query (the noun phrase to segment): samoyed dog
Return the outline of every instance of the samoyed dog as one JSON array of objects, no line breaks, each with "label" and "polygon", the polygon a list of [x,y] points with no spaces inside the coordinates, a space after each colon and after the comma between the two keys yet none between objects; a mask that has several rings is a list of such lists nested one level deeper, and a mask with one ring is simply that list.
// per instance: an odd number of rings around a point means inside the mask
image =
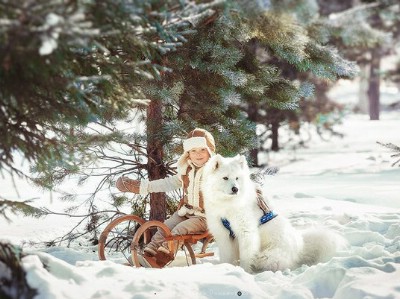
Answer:
[{"label": "samoyed dog", "polygon": [[217,154],[207,162],[203,171],[203,177],[201,187],[203,195],[208,228],[214,237],[218,248],[221,262],[225,262],[240,266],[250,273],[266,271],[275,271],[287,269],[294,269],[304,264],[310,265],[329,260],[337,250],[344,248],[346,244],[343,238],[327,230],[310,230],[301,232],[292,227],[289,221],[277,211],[272,210],[263,198],[258,185],[251,180],[247,162],[244,156],[239,155],[232,158],[225,158]]}]

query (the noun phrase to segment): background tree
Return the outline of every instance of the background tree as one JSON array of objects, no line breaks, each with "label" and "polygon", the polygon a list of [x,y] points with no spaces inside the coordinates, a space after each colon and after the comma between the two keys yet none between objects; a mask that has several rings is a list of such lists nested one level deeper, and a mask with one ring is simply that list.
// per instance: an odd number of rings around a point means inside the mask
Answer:
[{"label": "background tree", "polygon": [[[386,56],[394,54],[394,45],[399,37],[399,8],[396,1],[354,1],[346,2],[346,5],[340,1],[332,1],[328,2],[320,1],[322,15],[329,16],[329,23],[333,33],[333,38],[331,40],[341,51],[346,58],[356,60],[361,69],[360,80],[360,103],[358,108],[370,114],[370,120],[378,120],[380,108],[380,83],[384,75],[381,65],[382,58]],[[365,105],[364,99],[369,99]]]},{"label": "background tree", "polygon": [[[266,99],[287,99],[272,105],[270,100],[250,106],[250,114],[254,121],[260,124],[259,128],[263,128],[259,134],[259,148],[252,150],[252,158],[257,166],[258,151],[279,150],[278,135],[279,128],[282,122],[288,122],[294,130],[298,130],[301,120],[310,122],[316,119],[316,113],[310,114],[311,109],[306,107],[314,106],[313,111],[317,110],[327,112],[327,105],[323,103],[323,94],[318,88],[318,84],[333,82],[340,78],[352,78],[357,70],[354,63],[342,58],[334,47],[330,46],[326,37],[329,33],[324,24],[318,16],[318,4],[314,1],[272,1],[272,6],[269,12],[253,19],[252,25],[257,33],[252,51],[257,52],[258,59],[262,64],[278,70],[280,79],[273,82],[264,95]],[[302,118],[298,111],[304,111]],[[271,140],[269,149],[265,146]],[[313,89],[317,89],[316,94]]]},{"label": "background tree", "polygon": [[399,33],[400,19],[399,14],[400,10],[397,2],[389,1],[389,3],[383,3],[380,5],[373,8],[368,20],[371,26],[389,34],[390,38],[386,43],[378,44],[370,50],[371,55],[370,62],[369,83],[367,92],[368,98],[370,120],[379,120],[380,112],[380,95],[381,91],[380,84],[383,77],[382,61],[383,57],[393,53],[393,46],[396,40],[398,41],[400,36]]},{"label": "background tree", "polygon": [[[260,144],[260,148],[253,150],[253,156],[255,160],[259,151],[279,150],[278,135],[280,125],[284,123],[295,134],[299,136],[303,126],[309,128],[312,123],[320,137],[324,139],[333,135],[341,136],[333,129],[334,124],[340,121],[344,106],[330,100],[326,93],[334,86],[335,81],[340,78],[353,78],[357,73],[348,71],[349,64],[338,55],[332,45],[336,46],[341,52],[345,58],[356,61],[364,69],[363,64],[370,63],[368,56],[372,48],[378,45],[388,45],[388,33],[370,24],[369,17],[373,11],[386,15],[387,24],[394,30],[396,22],[393,13],[395,7],[392,2],[363,4],[358,1],[330,1],[294,0],[292,1],[272,1],[273,10],[291,16],[295,23],[300,24],[301,31],[295,34],[295,38],[290,38],[282,44],[289,45],[302,36],[308,39],[305,49],[312,52],[307,54],[311,63],[307,63],[310,71],[304,73],[304,68],[296,67],[296,62],[280,58],[279,55],[266,55],[268,62],[277,65],[287,79],[297,82],[304,82],[306,87],[314,86],[314,93],[300,99],[298,109],[285,110],[273,108],[266,109],[267,120],[259,136],[264,140]],[[279,27],[284,28],[289,26],[290,22],[285,20]],[[304,145],[305,137],[300,137],[298,146]],[[379,86],[370,83],[370,95],[372,91],[377,89],[372,86]],[[255,118],[259,117],[256,109],[252,109]],[[376,79],[368,82],[380,83]],[[379,75],[378,71],[374,71],[374,76]],[[301,57],[298,53],[291,57]],[[295,49],[302,49],[300,44]],[[266,41],[272,41],[270,36]],[[273,32],[281,32],[277,30]],[[314,49],[318,49],[319,53]]]}]

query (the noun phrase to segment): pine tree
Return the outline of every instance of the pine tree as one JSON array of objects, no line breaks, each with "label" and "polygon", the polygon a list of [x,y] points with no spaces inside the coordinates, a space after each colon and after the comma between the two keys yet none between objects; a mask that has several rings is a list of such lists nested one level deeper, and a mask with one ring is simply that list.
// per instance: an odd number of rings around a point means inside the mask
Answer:
[{"label": "pine tree", "polygon": [[[151,159],[157,162],[152,165],[153,169],[158,167],[162,174],[153,178],[163,178],[168,171],[165,166],[169,163],[160,163],[161,157],[168,162],[172,157],[163,152],[166,144],[170,146],[173,139],[185,137],[185,133],[196,127],[203,127],[212,132],[218,142],[217,151],[222,154],[229,155],[240,152],[246,152],[256,144],[255,123],[253,119],[248,119],[248,109],[250,101],[278,108],[293,106],[303,92],[294,84],[282,77],[277,68],[261,64],[256,53],[250,50],[258,32],[240,14],[234,13],[228,9],[226,13],[208,21],[203,26],[199,26],[197,35],[178,51],[165,57],[166,65],[175,71],[164,75],[161,81],[152,82],[144,91],[159,110],[164,110],[164,117],[159,112],[157,118],[147,119],[156,126],[158,130],[151,130],[151,136],[160,143],[155,146],[151,146],[152,152],[156,148],[160,149],[160,155]],[[176,146],[174,151],[175,157],[182,152],[180,147]]]},{"label": "pine tree", "polygon": [[[27,175],[15,166],[16,156],[21,156],[30,163],[36,163],[35,170],[41,173],[53,168],[56,173],[50,180],[41,180],[42,186],[50,188],[64,176],[79,171],[79,158],[90,160],[93,156],[85,156],[86,142],[93,144],[103,144],[116,138],[118,134],[108,130],[110,122],[127,117],[134,106],[147,104],[139,84],[140,80],[159,78],[161,72],[170,71],[161,65],[160,59],[164,54],[175,50],[185,42],[185,36],[193,33],[191,26],[214,12],[212,7],[218,5],[221,0],[199,5],[191,2],[173,1],[101,1],[33,1],[24,0],[13,2],[2,0],[0,4],[0,18],[2,27],[0,33],[0,55],[1,59],[0,76],[0,133],[5,136],[0,149],[0,170],[12,175]],[[97,136],[85,129],[96,123],[106,129]]]}]

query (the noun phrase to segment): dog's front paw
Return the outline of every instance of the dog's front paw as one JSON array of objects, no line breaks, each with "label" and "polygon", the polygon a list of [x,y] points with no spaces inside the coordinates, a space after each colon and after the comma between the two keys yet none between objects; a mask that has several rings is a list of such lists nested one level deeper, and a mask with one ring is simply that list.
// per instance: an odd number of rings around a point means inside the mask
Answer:
[{"label": "dog's front paw", "polygon": [[251,272],[256,273],[258,273],[266,271],[270,271],[275,272],[279,270],[280,270],[280,265],[279,261],[271,259],[265,259],[265,258],[261,260],[254,260],[250,266],[251,270]]},{"label": "dog's front paw", "polygon": [[253,263],[250,265],[250,269],[251,273],[260,273],[264,271],[264,268],[258,263]]}]

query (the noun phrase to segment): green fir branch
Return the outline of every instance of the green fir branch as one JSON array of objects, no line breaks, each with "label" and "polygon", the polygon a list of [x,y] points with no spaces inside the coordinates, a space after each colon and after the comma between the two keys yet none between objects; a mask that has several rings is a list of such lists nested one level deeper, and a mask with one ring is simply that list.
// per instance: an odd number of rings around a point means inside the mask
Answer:
[{"label": "green fir branch", "polygon": [[11,221],[11,219],[7,216],[7,212],[9,212],[15,215],[20,214],[27,216],[38,218],[46,214],[39,208],[34,207],[30,204],[33,200],[34,199],[22,201],[11,201],[0,197],[0,216],[4,217],[7,221]]}]

